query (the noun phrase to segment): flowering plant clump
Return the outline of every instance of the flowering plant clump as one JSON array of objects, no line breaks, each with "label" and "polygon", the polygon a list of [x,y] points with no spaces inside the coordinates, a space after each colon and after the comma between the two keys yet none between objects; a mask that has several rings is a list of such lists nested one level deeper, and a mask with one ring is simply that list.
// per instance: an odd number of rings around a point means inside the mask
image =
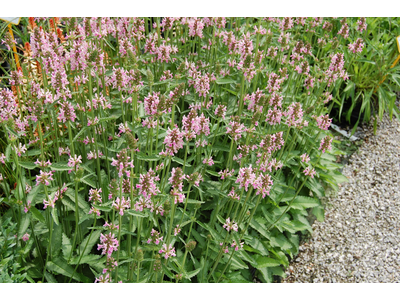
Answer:
[{"label": "flowering plant clump", "polygon": [[[32,18],[21,18],[27,42],[17,48],[24,53],[17,64],[12,51],[13,37],[6,35],[1,38],[10,68],[2,79],[0,91],[0,116],[2,143],[0,147],[0,184],[5,211],[1,218],[13,221],[16,238],[13,242],[21,266],[31,282],[252,282],[255,276],[265,283],[282,274],[282,270],[299,250],[299,234],[312,230],[306,215],[313,213],[319,221],[323,221],[324,211],[319,199],[325,195],[325,187],[334,187],[346,179],[338,170],[335,155],[341,154],[330,131],[332,109],[351,88],[347,88],[356,79],[354,68],[368,47],[371,21],[367,18],[127,18]],[[250,265],[257,271],[253,273],[248,271]]]}]

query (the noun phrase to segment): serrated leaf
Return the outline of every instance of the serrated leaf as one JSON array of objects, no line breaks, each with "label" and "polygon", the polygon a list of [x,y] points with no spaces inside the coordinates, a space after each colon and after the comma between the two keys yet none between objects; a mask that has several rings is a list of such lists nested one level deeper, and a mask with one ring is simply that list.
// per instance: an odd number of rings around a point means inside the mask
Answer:
[{"label": "serrated leaf", "polygon": [[148,216],[145,213],[136,211],[131,209],[126,210],[124,211],[130,215],[138,217],[142,217],[141,218]]},{"label": "serrated leaf", "polygon": [[256,268],[260,270],[266,267],[272,267],[279,266],[280,264],[280,262],[274,259],[269,257],[259,256],[255,259],[257,264]]},{"label": "serrated leaf", "polygon": [[313,208],[312,212],[316,217],[319,222],[324,222],[324,216],[325,212],[323,208],[320,206],[318,207]]},{"label": "serrated leaf", "polygon": [[70,255],[71,255],[72,247],[70,239],[69,239],[65,233],[62,233],[62,249],[63,255],[65,259],[69,259]]},{"label": "serrated leaf", "polygon": [[146,161],[156,161],[160,160],[160,156],[158,155],[145,155],[137,153],[139,154],[136,155],[139,160]]},{"label": "serrated leaf", "polygon": [[[74,269],[63,259],[59,257],[57,257],[51,261],[47,262],[46,267],[49,270],[58,274],[65,275],[63,276],[71,277],[74,272]],[[73,276],[73,280],[74,279],[81,282],[90,282],[90,281],[87,277],[76,272]]]},{"label": "serrated leaf", "polygon": [[[172,161],[176,162],[181,165],[184,165],[184,160],[174,156],[172,157]],[[185,166],[187,167],[191,167],[191,165],[186,162]]]},{"label": "serrated leaf", "polygon": [[23,156],[35,156],[41,154],[41,149],[32,149],[34,150],[29,150],[22,155]]},{"label": "serrated leaf", "polygon": [[69,168],[68,163],[64,162],[65,163],[54,163],[49,167],[53,170],[58,171],[67,171],[72,170],[72,167],[70,167]]},{"label": "serrated leaf", "polygon": [[216,83],[219,85],[228,84],[235,83],[235,80],[228,78],[218,78],[217,80],[216,78]]},{"label": "serrated leaf", "polygon": [[51,244],[51,251],[53,256],[57,256],[62,246],[62,229],[60,225],[57,225],[53,227],[52,239]]},{"label": "serrated leaf", "polygon": [[31,211],[33,216],[42,223],[45,224],[45,219],[41,212],[37,209],[34,207],[32,207],[28,210]]},{"label": "serrated leaf", "polygon": [[109,212],[113,209],[111,207],[107,207],[94,204],[92,204],[93,207],[101,211]]},{"label": "serrated leaf", "polygon": [[195,276],[200,272],[202,268],[201,267],[197,269],[190,272],[188,272],[185,274],[185,278],[190,280],[191,278]]},{"label": "serrated leaf", "polygon": [[[83,251],[83,255],[88,255],[92,249],[95,244],[99,241],[100,233],[101,235],[101,230],[95,230],[97,231],[93,231],[91,235],[90,234],[86,236],[86,237],[82,242],[79,247],[81,254]],[[86,250],[84,251],[85,246],[86,246]],[[87,247],[86,245],[87,243]]]},{"label": "serrated leaf", "polygon": [[294,208],[299,209],[304,209],[309,208],[316,207],[320,205],[319,200],[314,198],[303,196],[297,196],[293,201],[291,206]]},{"label": "serrated leaf", "polygon": [[24,162],[18,161],[18,163],[21,167],[31,170],[35,168],[37,166],[32,162]]},{"label": "serrated leaf", "polygon": [[18,236],[21,237],[25,234],[29,226],[30,222],[31,214],[26,213],[28,214],[23,214],[21,220],[20,219],[20,224],[18,232]]},{"label": "serrated leaf", "polygon": [[[78,207],[84,210],[85,213],[88,213],[90,209],[89,203],[85,201],[83,197],[79,192],[78,194]],[[67,189],[67,192],[66,190],[65,195],[69,197],[71,201],[75,203],[75,191],[72,189]]]},{"label": "serrated leaf", "polygon": [[[70,264],[75,265],[79,263],[80,265],[85,263],[90,265],[94,262],[97,264],[102,257],[103,256],[92,254],[88,254],[90,255],[85,255],[81,258],[80,262],[79,260],[80,256],[76,257],[75,257],[71,260]],[[123,262],[120,262],[120,266],[122,263]]]},{"label": "serrated leaf", "polygon": [[85,177],[87,178],[83,177],[85,178],[81,178],[80,181],[86,184],[95,189],[97,188],[97,187],[94,181],[89,178]]}]

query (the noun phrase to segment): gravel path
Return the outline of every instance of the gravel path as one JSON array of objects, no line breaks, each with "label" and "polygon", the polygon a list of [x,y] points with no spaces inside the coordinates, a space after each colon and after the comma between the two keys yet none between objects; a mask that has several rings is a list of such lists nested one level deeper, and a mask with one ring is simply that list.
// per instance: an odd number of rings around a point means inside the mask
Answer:
[{"label": "gravel path", "polygon": [[325,221],[321,223],[316,221],[312,226],[313,230],[311,238],[301,246],[299,255],[291,264],[286,272],[287,276],[282,282],[400,282],[400,124],[393,116],[393,122],[385,115],[383,121],[378,124],[377,136],[373,136],[373,129],[369,128],[363,143],[358,152],[354,153],[343,170],[343,174],[349,178],[349,182],[342,184],[336,197],[329,200],[326,208]]}]

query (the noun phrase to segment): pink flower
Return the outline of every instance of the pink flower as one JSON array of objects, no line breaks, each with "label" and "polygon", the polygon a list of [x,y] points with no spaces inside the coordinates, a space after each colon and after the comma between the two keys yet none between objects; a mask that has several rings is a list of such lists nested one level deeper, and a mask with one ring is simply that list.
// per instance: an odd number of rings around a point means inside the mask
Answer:
[{"label": "pink flower", "polygon": [[329,136],[326,136],[323,140],[322,138],[319,149],[320,151],[321,149],[323,154],[326,150],[331,150],[331,145],[333,138]]},{"label": "pink flower", "polygon": [[330,120],[328,114],[327,114],[324,116],[315,117],[316,120],[319,128],[322,130],[328,130],[328,129],[332,122],[332,117]]},{"label": "pink flower", "polygon": [[118,240],[111,232],[107,235],[100,234],[100,240],[101,244],[98,244],[98,246],[97,250],[103,249],[102,250],[102,255],[107,254],[108,257],[112,257],[111,256],[113,252],[118,250],[119,244]]},{"label": "pink flower", "polygon": [[302,160],[302,162],[308,163],[310,159],[309,155],[306,153],[302,154],[300,157]]},{"label": "pink flower", "polygon": [[249,167],[245,168],[241,168],[239,169],[239,173],[237,178],[236,183],[239,183],[240,188],[244,187],[246,192],[247,190],[248,192],[248,186],[252,184],[253,184],[254,181],[256,176],[253,171],[251,164]]},{"label": "pink flower", "polygon": [[238,227],[237,223],[234,223],[236,222],[230,220],[230,218],[229,218],[225,220],[227,221],[226,222],[223,226],[223,228],[224,228],[229,232],[231,230],[233,230],[237,232],[238,231]]},{"label": "pink flower", "polygon": [[348,46],[349,50],[353,52],[354,53],[361,53],[363,49],[364,45],[363,40],[360,38],[358,38],[353,44],[349,44]]},{"label": "pink flower", "polygon": [[19,157],[21,157],[21,154],[26,152],[27,150],[26,146],[21,144],[20,142],[19,145],[20,146],[14,146],[13,145],[14,149]]},{"label": "pink flower", "polygon": [[134,168],[133,161],[134,160],[128,161],[130,160],[130,156],[128,156],[127,149],[122,149],[118,155],[117,153],[117,160],[113,158],[112,157],[112,161],[111,165],[117,167],[119,177],[122,177],[124,172],[125,172],[126,176],[130,178],[130,168]]},{"label": "pink flower", "polygon": [[46,172],[42,172],[44,171],[40,170],[40,175],[36,175],[36,185],[43,184],[47,185],[46,186],[50,185],[50,181],[54,180],[52,176],[53,176],[53,172],[52,171]]},{"label": "pink flower", "polygon": [[316,171],[309,166],[302,172],[307,176],[311,176],[311,178],[314,178],[314,176],[316,173]]},{"label": "pink flower", "polygon": [[212,166],[214,163],[213,159],[212,158],[212,157],[208,158],[205,158],[203,161],[204,164],[209,164],[207,165]]},{"label": "pink flower", "polygon": [[159,235],[161,234],[153,228],[151,231],[151,239],[150,237],[147,241],[148,244],[153,243],[156,245],[157,245],[161,242],[163,241],[163,237]]},{"label": "pink flower", "polygon": [[125,199],[124,195],[123,197],[122,195],[121,200],[118,196],[116,199],[114,203],[113,202],[113,207],[117,210],[119,210],[119,213],[122,217],[124,214],[123,210],[131,208],[130,207],[130,199],[128,196],[126,200]]},{"label": "pink flower", "polygon": [[151,169],[145,174],[140,174],[139,184],[136,184],[136,188],[139,189],[139,194],[143,195],[145,198],[149,198],[154,195],[154,197],[158,193],[160,192],[156,185],[156,181],[160,180],[158,175],[156,175],[154,171]]},{"label": "pink flower", "polygon": [[29,240],[30,235],[27,233],[26,233],[22,236],[22,240],[25,242]]},{"label": "pink flower", "polygon": [[175,252],[175,248],[171,245],[167,246],[166,244],[163,244],[162,249],[159,250],[160,255],[162,253],[166,254],[164,256],[165,260],[166,259],[170,258],[168,257],[176,256]]},{"label": "pink flower", "polygon": [[256,195],[260,194],[261,193],[263,198],[266,196],[264,195],[269,195],[270,190],[273,184],[273,182],[270,175],[268,174],[262,174],[254,181],[253,186],[256,190],[257,189]]},{"label": "pink flower", "polygon": [[[73,168],[73,171],[75,171],[76,172],[80,166],[78,165],[82,163],[82,157],[80,155],[78,156],[75,154],[73,158],[71,155],[68,161],[68,166]],[[69,170],[69,174],[72,170]]]},{"label": "pink flower", "polygon": [[171,130],[170,127],[167,131],[167,135],[165,138],[163,143],[166,145],[166,149],[165,154],[164,152],[160,153],[160,155],[164,154],[173,156],[178,152],[178,150],[183,148],[183,141],[184,133],[180,131],[176,124],[175,123],[175,127]]}]

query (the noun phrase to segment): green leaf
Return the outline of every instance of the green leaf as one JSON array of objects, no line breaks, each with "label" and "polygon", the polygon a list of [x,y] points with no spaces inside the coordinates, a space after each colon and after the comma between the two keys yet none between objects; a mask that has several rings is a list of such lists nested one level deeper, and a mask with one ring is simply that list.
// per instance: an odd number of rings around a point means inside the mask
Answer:
[{"label": "green leaf", "polygon": [[32,206],[29,210],[30,211],[31,211],[33,216],[42,223],[44,224],[46,223],[45,220],[44,216],[42,214],[39,210]]},{"label": "green leaf", "polygon": [[[283,250],[287,250],[292,248],[292,244],[288,241],[287,241],[286,237],[282,234],[278,234],[277,236],[271,236],[270,241],[271,246],[276,247],[278,247]],[[291,222],[296,222],[294,221],[293,221]]]},{"label": "green leaf", "polygon": [[[88,255],[92,249],[94,245],[98,242],[101,232],[101,230],[95,230],[97,231],[93,231],[91,235],[90,234],[86,236],[86,237],[82,242],[79,247],[80,251],[80,253],[83,253],[83,255]],[[84,251],[86,244],[87,244],[86,250]]]},{"label": "green leaf", "polygon": [[[184,160],[174,156],[172,157],[172,161],[176,162],[181,165],[184,165]],[[191,167],[191,165],[186,162],[186,166],[185,164],[186,167]]]},{"label": "green leaf", "polygon": [[80,179],[80,181],[90,186],[95,189],[97,188],[96,184],[95,183],[92,179],[83,177],[83,178]]},{"label": "green leaf", "polygon": [[94,204],[92,204],[93,207],[101,211],[109,212],[113,209],[110,207],[102,206]]},{"label": "green leaf", "polygon": [[324,216],[325,212],[323,207],[320,206],[318,207],[313,208],[312,212],[316,217],[319,222],[324,222]]},{"label": "green leaf", "polygon": [[292,205],[292,207],[296,209],[303,209],[315,207],[319,206],[320,204],[319,200],[314,198],[303,196],[298,196],[293,200]]},{"label": "green leaf", "polygon": [[160,156],[155,154],[151,155],[145,155],[137,153],[139,154],[136,155],[139,160],[146,161],[156,161],[160,160]]},{"label": "green leaf", "polygon": [[226,78],[218,78],[217,80],[216,78],[216,82],[218,85],[229,84],[234,83],[236,82],[232,79]]},{"label": "green leaf", "polygon": [[56,208],[52,208],[51,211],[51,215],[53,219],[55,224],[58,225],[59,225],[58,215],[57,210]]},{"label": "green leaf", "polygon": [[86,126],[82,128],[77,135],[73,138],[72,143],[75,143],[80,136],[87,130],[91,127]]},{"label": "green leaf", "polygon": [[23,167],[24,168],[31,170],[35,168],[37,166],[32,162],[24,162],[18,161],[19,165]]},{"label": "green leaf", "polygon": [[201,246],[201,247],[205,247],[206,242],[204,238],[202,237],[201,236],[193,227],[192,229],[192,233],[194,237]]},{"label": "green leaf", "polygon": [[185,273],[185,278],[190,280],[191,278],[195,276],[200,272],[202,268],[201,267],[197,269],[190,272]]},{"label": "green leaf", "polygon": [[51,244],[51,250],[52,254],[54,257],[58,255],[58,254],[61,250],[62,244],[62,227],[61,225],[57,225],[53,227],[52,239]]},{"label": "green leaf", "polygon": [[271,270],[267,267],[263,267],[265,268],[258,268],[258,269],[260,272],[263,278],[265,283],[271,283],[273,282],[273,278]]},{"label": "green leaf", "polygon": [[28,214],[23,214],[20,222],[20,226],[18,232],[18,236],[21,237],[25,234],[29,226],[30,222],[31,215],[27,213]]},{"label": "green leaf", "polygon": [[[79,262],[80,266],[82,264],[87,264],[91,265],[94,261],[97,264],[102,257],[103,256],[92,254],[88,254],[90,255],[85,255],[81,258],[80,262],[79,260],[80,256],[75,257],[71,260],[70,264],[75,265]],[[120,263],[121,265],[121,262]]]},{"label": "green leaf", "polygon": [[[79,192],[78,195],[78,207],[79,207],[84,210],[85,213],[88,213],[90,209],[89,203],[85,201],[83,197]],[[69,188],[65,193],[65,195],[69,197],[71,200],[71,201],[75,203],[75,192],[74,190]]]},{"label": "green leaf", "polygon": [[260,270],[261,269],[267,267],[272,267],[279,266],[280,264],[280,262],[274,259],[269,257],[259,256],[256,259],[257,266],[256,268]]},{"label": "green leaf", "polygon": [[34,150],[29,150],[21,156],[35,156],[41,154],[41,149],[32,149]]},{"label": "green leaf", "polygon": [[[74,272],[74,269],[63,259],[59,257],[56,258],[52,260],[54,261],[47,262],[46,267],[49,270],[58,274],[65,275],[63,276],[71,277]],[[72,278],[78,281],[87,283],[90,282],[89,278],[76,272],[75,273]]]},{"label": "green leaf", "polygon": [[69,259],[70,255],[71,255],[72,247],[70,239],[69,239],[65,233],[62,233],[62,249],[63,255],[65,259]]},{"label": "green leaf", "polygon": [[54,163],[49,167],[53,170],[58,171],[65,171],[72,170],[72,167],[69,167],[67,162],[62,162],[64,163]]},{"label": "green leaf", "polygon": [[126,210],[124,211],[130,215],[138,217],[142,217],[141,218],[148,216],[145,213],[136,211],[131,209]]}]

